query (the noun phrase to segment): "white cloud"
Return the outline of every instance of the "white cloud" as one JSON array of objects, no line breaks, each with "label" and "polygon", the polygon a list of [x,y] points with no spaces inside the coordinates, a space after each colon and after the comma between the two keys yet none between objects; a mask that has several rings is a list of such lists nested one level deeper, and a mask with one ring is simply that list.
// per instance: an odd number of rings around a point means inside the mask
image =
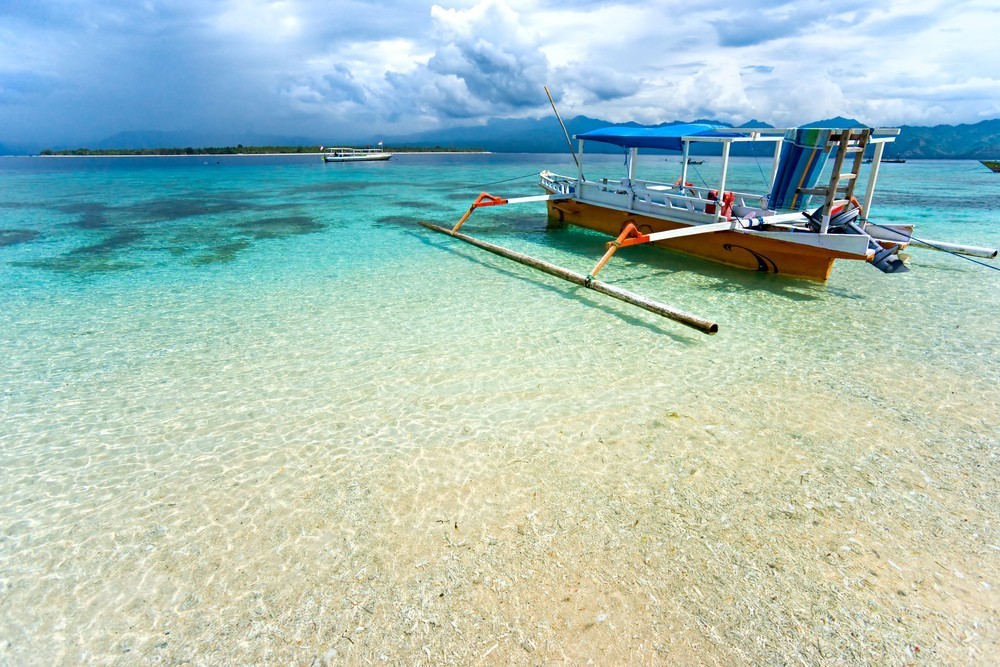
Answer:
[{"label": "white cloud", "polygon": [[298,13],[297,3],[283,0],[279,1],[259,0],[229,0],[225,3],[226,9],[210,19],[212,25],[222,34],[230,33],[246,40],[251,44],[262,41],[269,42],[301,38],[303,22]]},{"label": "white cloud", "polygon": [[541,116],[550,113],[542,86],[550,86],[565,117],[581,114],[617,121],[659,122],[707,117],[738,123],[754,118],[785,126],[842,114],[873,124],[974,122],[996,116],[1000,107],[1000,56],[991,46],[1000,27],[1000,13],[989,0],[891,0],[874,5],[867,0],[748,0],[737,7],[724,0],[555,3],[547,0],[457,0],[423,4],[407,0],[223,0],[211,3],[194,0],[123,2],[116,0],[0,3],[0,143],[78,137],[81,142],[128,129],[253,129],[276,134],[329,137],[330,128],[351,128],[356,134],[411,131],[446,124],[483,122],[489,117]]}]

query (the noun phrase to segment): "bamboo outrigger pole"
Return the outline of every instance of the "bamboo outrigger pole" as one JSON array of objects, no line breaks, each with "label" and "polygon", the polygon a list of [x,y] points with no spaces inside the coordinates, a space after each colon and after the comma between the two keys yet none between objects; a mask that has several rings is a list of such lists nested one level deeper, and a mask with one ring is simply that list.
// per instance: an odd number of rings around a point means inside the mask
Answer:
[{"label": "bamboo outrigger pole", "polygon": [[435,231],[442,233],[516,262],[644,309],[710,335],[717,333],[718,329],[717,324],[639,295],[543,261],[515,251],[510,250],[428,222],[420,221],[421,225]]}]

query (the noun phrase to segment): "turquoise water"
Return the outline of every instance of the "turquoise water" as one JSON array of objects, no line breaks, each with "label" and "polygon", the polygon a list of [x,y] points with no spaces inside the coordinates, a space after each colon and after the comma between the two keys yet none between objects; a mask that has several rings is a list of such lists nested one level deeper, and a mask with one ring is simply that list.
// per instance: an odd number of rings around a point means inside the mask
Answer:
[{"label": "turquoise water", "polygon": [[[417,220],[451,226],[481,190],[510,197],[535,194],[538,169],[574,173],[571,158],[557,155],[398,155],[385,164],[324,165],[315,157],[0,159],[0,662],[156,661],[205,663],[347,661],[535,663],[564,657],[601,662],[833,660],[905,663],[920,650],[939,661],[987,661],[999,648],[996,468],[1000,364],[1000,273],[950,255],[914,248],[908,274],[885,276],[861,262],[838,263],[826,285],[755,274],[647,248],[623,249],[602,272],[601,279],[720,323],[712,338],[428,231]],[[971,161],[910,162],[882,167],[872,220],[915,223],[920,238],[1000,246],[1000,176]],[[479,209],[462,231],[587,274],[607,240],[586,230],[546,228],[543,203]],[[752,160],[736,159],[729,182],[732,188],[760,189],[761,169]],[[619,177],[621,158],[601,155],[587,175]],[[650,157],[643,169],[673,181],[680,165]],[[711,157],[688,179],[715,179]]]}]

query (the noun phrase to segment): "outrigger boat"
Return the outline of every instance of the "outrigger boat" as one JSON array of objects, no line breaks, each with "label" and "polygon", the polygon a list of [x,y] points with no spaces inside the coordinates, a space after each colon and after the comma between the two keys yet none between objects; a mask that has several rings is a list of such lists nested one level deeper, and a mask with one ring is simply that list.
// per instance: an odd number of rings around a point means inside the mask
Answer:
[{"label": "outrigger boat", "polygon": [[[827,280],[836,259],[866,260],[887,274],[909,270],[897,256],[912,236],[913,225],[869,225],[866,213],[870,211],[882,149],[898,134],[898,130],[794,128],[741,131],[705,124],[686,124],[654,128],[608,128],[579,135],[581,157],[586,141],[619,145],[626,153],[626,175],[620,182],[590,181],[585,177],[582,161],[576,177],[562,176],[543,170],[539,184],[551,194],[570,197],[548,201],[549,217],[618,237],[620,246],[651,243],[732,266],[802,278]],[[721,175],[717,188],[699,187],[689,182],[686,165],[675,183],[640,180],[635,173],[639,149],[682,150],[686,159],[693,143],[721,143],[722,151]],[[767,142],[774,148],[769,192],[728,191],[726,186],[732,145],[749,142]],[[866,146],[874,144],[873,161],[862,202],[854,195]],[[820,175],[831,154],[835,155],[829,181],[820,185]],[[822,205],[812,212],[806,208],[810,196],[822,196]]]},{"label": "outrigger boat", "polygon": [[992,171],[995,172],[1000,172],[1000,161],[988,160],[981,160],[980,162]]},{"label": "outrigger boat", "polygon": [[384,151],[380,142],[377,148],[330,147],[325,149],[323,156],[324,162],[355,162],[382,161],[390,159],[394,154]]},{"label": "outrigger boat", "polygon": [[[909,271],[898,253],[910,244],[981,257],[996,257],[998,250],[915,239],[910,224],[875,224],[869,220],[879,168],[885,147],[900,133],[898,129],[847,128],[735,129],[724,126],[698,123],[647,128],[609,127],[578,135],[579,149],[573,154],[578,167],[576,177],[541,171],[539,183],[547,195],[506,199],[483,192],[453,229],[424,225],[469,241],[459,230],[476,208],[518,202],[546,200],[549,219],[594,230],[615,237],[592,271],[580,280],[560,276],[591,288],[596,275],[619,248],[648,243],[731,266],[780,275],[826,281],[837,258],[865,261],[886,274]],[[769,191],[755,193],[726,190],[731,150],[734,144],[763,142],[774,146]],[[619,180],[586,178],[584,171],[584,145],[588,142],[617,145],[625,152],[625,176]],[[688,181],[688,161],[692,143],[709,142],[722,146],[721,174],[717,188],[699,187]],[[681,175],[674,183],[639,179],[636,173],[639,149],[682,150]],[[856,192],[865,152],[872,145],[872,159],[864,192]],[[832,156],[828,179],[821,183],[821,174]],[[814,210],[808,203],[811,196],[820,197],[821,204]]]}]

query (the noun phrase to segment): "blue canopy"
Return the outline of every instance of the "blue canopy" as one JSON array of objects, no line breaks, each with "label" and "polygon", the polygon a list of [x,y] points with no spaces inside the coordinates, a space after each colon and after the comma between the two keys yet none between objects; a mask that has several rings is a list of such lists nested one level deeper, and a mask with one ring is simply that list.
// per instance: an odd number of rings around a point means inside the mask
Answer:
[{"label": "blue canopy", "polygon": [[733,137],[744,136],[740,133],[731,131],[725,132],[716,131],[722,129],[730,129],[723,125],[703,123],[688,123],[657,127],[608,127],[576,135],[578,139],[614,144],[626,148],[638,147],[680,151],[682,147],[681,137],[704,135]]}]

